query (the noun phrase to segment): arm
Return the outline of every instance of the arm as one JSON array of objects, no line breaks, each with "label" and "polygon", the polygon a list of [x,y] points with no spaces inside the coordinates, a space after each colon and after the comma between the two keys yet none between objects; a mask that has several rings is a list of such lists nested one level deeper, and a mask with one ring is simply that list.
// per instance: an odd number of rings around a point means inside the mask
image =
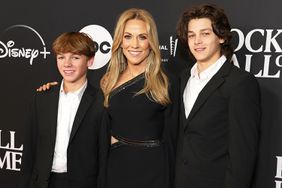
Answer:
[{"label": "arm", "polygon": [[225,188],[250,188],[252,181],[256,159],[258,145],[259,133],[259,129],[261,116],[260,101],[260,94],[259,87],[257,81],[254,77],[250,76],[246,76],[237,84],[231,92],[232,92],[229,102],[229,164],[227,170],[225,182]]}]

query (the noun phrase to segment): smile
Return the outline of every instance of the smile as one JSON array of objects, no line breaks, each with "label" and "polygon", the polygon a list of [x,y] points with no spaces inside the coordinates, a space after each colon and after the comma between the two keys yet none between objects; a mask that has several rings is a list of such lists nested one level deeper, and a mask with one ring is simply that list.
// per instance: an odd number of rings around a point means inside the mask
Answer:
[{"label": "smile", "polygon": [[130,54],[134,56],[139,56],[137,55],[141,54],[141,51],[128,51],[129,53]]},{"label": "smile", "polygon": [[205,50],[207,48],[203,47],[201,48],[197,48],[193,49],[197,52],[200,52]]},{"label": "smile", "polygon": [[74,70],[64,70],[63,72],[67,75],[71,74],[75,72]]}]

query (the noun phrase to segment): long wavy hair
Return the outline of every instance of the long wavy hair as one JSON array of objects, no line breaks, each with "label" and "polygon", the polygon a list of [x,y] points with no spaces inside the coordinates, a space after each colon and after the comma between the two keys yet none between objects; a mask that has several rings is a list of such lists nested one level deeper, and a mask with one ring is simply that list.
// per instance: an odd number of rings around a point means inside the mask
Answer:
[{"label": "long wavy hair", "polygon": [[123,38],[125,26],[128,21],[134,19],[141,20],[145,22],[148,35],[148,39],[151,50],[147,58],[147,64],[145,70],[145,83],[143,89],[136,93],[136,96],[140,94],[145,93],[149,99],[151,99],[160,104],[165,105],[169,104],[170,100],[168,90],[169,85],[167,76],[164,73],[161,67],[161,53],[160,55],[158,36],[156,25],[154,20],[150,13],[145,10],[141,9],[132,8],[125,11],[121,14],[117,22],[114,34],[112,49],[112,54],[110,62],[107,70],[105,74],[101,80],[101,87],[104,93],[105,98],[104,102],[104,106],[107,107],[109,106],[109,96],[112,91],[115,87],[120,76],[127,67],[127,60],[123,53],[121,46]]}]

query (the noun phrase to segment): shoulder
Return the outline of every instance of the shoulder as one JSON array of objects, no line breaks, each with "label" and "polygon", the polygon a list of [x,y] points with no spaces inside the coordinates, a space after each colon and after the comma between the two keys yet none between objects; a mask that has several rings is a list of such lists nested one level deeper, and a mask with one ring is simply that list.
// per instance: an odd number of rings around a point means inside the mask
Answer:
[{"label": "shoulder", "polygon": [[94,106],[103,106],[104,97],[102,89],[100,88],[95,87],[89,83],[88,84],[86,90],[85,89],[86,94],[90,95],[93,99],[93,102]]},{"label": "shoulder", "polygon": [[91,94],[92,95],[96,95],[98,91],[98,88],[95,88],[92,84],[88,82],[87,85],[86,90],[85,88],[85,92]]},{"label": "shoulder", "polygon": [[59,96],[60,85],[55,85],[57,86],[52,86],[49,90],[43,91],[36,91],[34,92],[31,100],[30,103],[31,108],[34,109],[41,111],[46,111],[49,107],[54,106],[56,106],[57,102],[58,102]]},{"label": "shoulder", "polygon": [[43,91],[35,91],[35,95],[34,93],[35,98],[39,99],[42,98],[46,98],[54,96],[57,96],[59,93],[60,87],[60,83],[51,87],[50,88],[50,89]]},{"label": "shoulder", "polygon": [[255,76],[251,73],[246,71],[243,69],[236,66],[232,64],[229,76],[228,77],[233,80],[241,81],[245,80],[243,81],[257,82],[257,80]]},{"label": "shoulder", "polygon": [[259,84],[257,79],[252,73],[248,72],[243,69],[233,65],[232,63],[229,73],[226,78],[226,84],[224,84],[229,86],[228,88],[234,92],[231,93],[234,93],[244,91],[254,91],[259,92]]},{"label": "shoulder", "polygon": [[89,95],[95,99],[94,101],[101,100],[105,99],[104,98],[104,96],[101,88],[94,87],[92,84],[88,83],[87,87],[85,91],[85,93]]}]

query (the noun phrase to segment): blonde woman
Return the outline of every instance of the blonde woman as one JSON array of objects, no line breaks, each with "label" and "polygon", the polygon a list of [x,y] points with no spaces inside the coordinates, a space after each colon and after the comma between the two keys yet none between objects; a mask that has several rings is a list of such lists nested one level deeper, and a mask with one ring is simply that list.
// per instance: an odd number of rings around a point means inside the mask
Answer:
[{"label": "blonde woman", "polygon": [[[174,78],[171,74],[165,73],[162,66],[156,25],[150,13],[142,9],[130,9],[123,12],[118,19],[115,30],[112,51],[112,57],[107,70],[101,81],[101,85],[104,95],[104,105],[106,113],[106,120],[110,135],[108,139],[109,146],[109,150],[107,158],[107,167],[103,169],[104,163],[100,165],[102,174],[106,168],[107,172],[105,176],[107,188],[172,188],[173,182],[176,144],[178,127],[178,100],[179,94],[178,79]],[[57,83],[49,83],[40,88],[44,90]],[[104,183],[101,183],[103,188]]]},{"label": "blonde woman", "polygon": [[178,81],[165,74],[161,64],[158,37],[156,25],[150,13],[141,9],[130,9],[123,12],[118,19],[115,30],[112,51],[112,57],[107,70],[101,81],[101,87],[104,93],[104,105],[108,115],[110,134],[110,147],[107,166],[107,188],[165,188],[172,187],[173,181],[175,148],[178,122]]}]

